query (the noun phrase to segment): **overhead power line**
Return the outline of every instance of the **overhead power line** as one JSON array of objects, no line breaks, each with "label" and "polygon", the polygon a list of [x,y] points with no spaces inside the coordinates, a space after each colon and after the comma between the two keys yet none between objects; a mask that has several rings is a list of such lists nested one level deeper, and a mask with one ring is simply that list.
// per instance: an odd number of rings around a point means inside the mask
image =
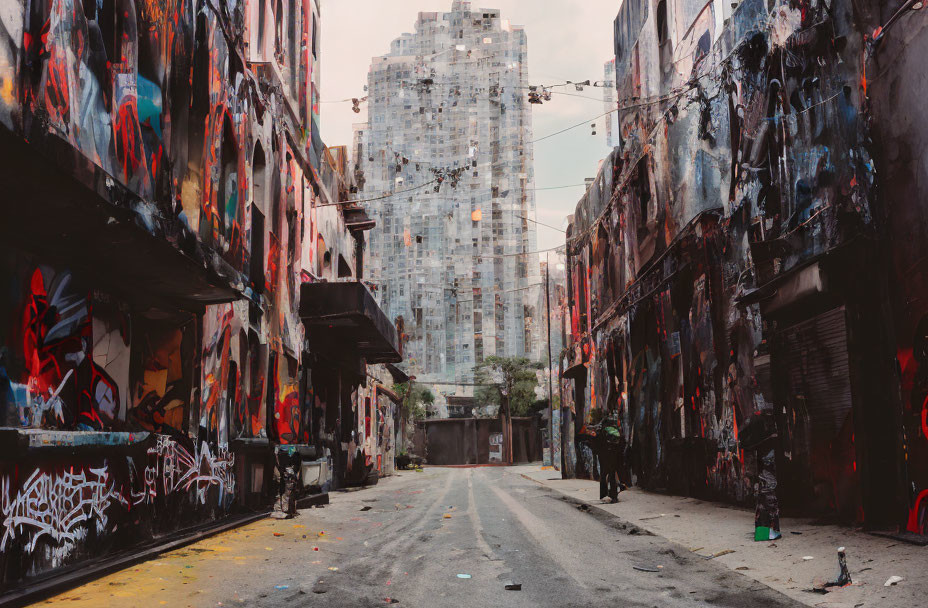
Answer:
[{"label": "overhead power line", "polygon": [[552,226],[530,218],[523,216],[517,216],[524,220],[526,220],[547,228],[555,230],[566,234],[566,231],[562,229]]}]

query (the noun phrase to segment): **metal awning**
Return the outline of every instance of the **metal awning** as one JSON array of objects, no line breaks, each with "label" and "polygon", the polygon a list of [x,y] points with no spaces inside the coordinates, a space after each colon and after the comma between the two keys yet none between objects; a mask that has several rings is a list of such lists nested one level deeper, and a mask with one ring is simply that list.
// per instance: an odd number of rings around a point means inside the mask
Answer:
[{"label": "metal awning", "polygon": [[300,315],[312,343],[320,344],[335,349],[342,348],[347,351],[355,351],[369,363],[396,363],[402,361],[396,329],[379,306],[369,291],[361,282],[347,282],[319,283],[304,283],[301,287]]},{"label": "metal awning", "polygon": [[561,374],[561,378],[574,379],[584,376],[587,372],[587,365],[583,362],[578,362],[563,370]]},{"label": "metal awning", "polygon": [[90,278],[94,285],[130,301],[136,300],[147,306],[180,307],[192,309],[241,299],[245,278],[215,251],[196,238],[195,234],[157,205],[140,197],[87,158],[69,142],[54,134],[36,131],[28,141],[0,124],[0,148],[6,152],[0,168],[0,211],[4,220],[0,223],[0,245],[16,247]]},{"label": "metal awning", "polygon": [[359,207],[352,207],[348,208],[343,208],[343,213],[345,218],[346,226],[350,232],[354,232],[365,231],[373,229],[376,225],[376,221],[369,217],[364,209]]}]

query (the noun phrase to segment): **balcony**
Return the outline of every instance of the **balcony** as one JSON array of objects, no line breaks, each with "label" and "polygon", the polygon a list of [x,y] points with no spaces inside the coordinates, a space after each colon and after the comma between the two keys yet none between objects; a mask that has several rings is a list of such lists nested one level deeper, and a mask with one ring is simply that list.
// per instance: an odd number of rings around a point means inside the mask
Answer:
[{"label": "balcony", "polygon": [[395,328],[366,287],[361,282],[340,282],[336,283],[305,283],[301,285],[301,297],[300,314],[312,346],[333,351],[335,356],[356,354],[368,363],[397,363],[402,361],[398,336]]}]

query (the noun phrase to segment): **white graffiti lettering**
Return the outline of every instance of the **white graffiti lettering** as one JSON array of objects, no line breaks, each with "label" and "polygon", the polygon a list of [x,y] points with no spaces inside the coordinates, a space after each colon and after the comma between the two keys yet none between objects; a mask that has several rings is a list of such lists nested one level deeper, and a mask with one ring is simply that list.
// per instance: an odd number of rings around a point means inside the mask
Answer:
[{"label": "white graffiti lettering", "polygon": [[[201,443],[199,449],[195,449],[193,454],[169,437],[159,435],[157,445],[148,450],[149,455],[155,455],[160,459],[161,479],[165,495],[181,490],[185,491],[196,490],[197,498],[202,504],[206,504],[206,493],[211,486],[218,486],[220,494],[219,503],[223,503],[226,496],[234,494],[235,487],[234,470],[234,455],[225,448],[219,447],[215,457],[206,442]],[[146,486],[149,482],[149,473],[146,469]]]},{"label": "white graffiti lettering", "polygon": [[13,499],[10,498],[10,480],[4,477],[0,491],[0,507],[3,517],[3,535],[0,539],[0,550],[5,550],[8,543],[19,534],[31,534],[25,548],[31,554],[44,536],[56,545],[50,553],[57,559],[62,559],[68,555],[73,547],[87,536],[88,528],[85,522],[94,521],[98,533],[105,533],[108,521],[107,510],[113,502],[126,503],[125,499],[116,491],[105,464],[102,468],[72,469],[61,472],[34,471]]}]

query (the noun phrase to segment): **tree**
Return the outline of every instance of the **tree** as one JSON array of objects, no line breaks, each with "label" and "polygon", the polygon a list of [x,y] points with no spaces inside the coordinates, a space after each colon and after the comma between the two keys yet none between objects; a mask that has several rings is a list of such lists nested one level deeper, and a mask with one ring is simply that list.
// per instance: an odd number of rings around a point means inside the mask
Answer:
[{"label": "tree", "polygon": [[503,461],[511,464],[513,460],[512,431],[512,416],[514,411],[517,415],[526,413],[534,400],[537,377],[535,370],[541,369],[543,364],[521,357],[505,357],[489,356],[475,370],[475,376],[479,385],[474,395],[485,403],[500,403],[499,416],[503,433]]},{"label": "tree", "polygon": [[512,415],[522,416],[528,413],[536,400],[535,389],[538,384],[536,370],[543,369],[544,365],[539,362],[535,362],[523,357],[508,357],[488,356],[475,370],[475,381],[479,386],[475,390],[475,400],[482,405],[503,405],[503,390],[506,390],[509,398],[509,406]]},{"label": "tree", "polygon": [[434,403],[434,396],[428,388],[422,385],[411,382],[393,384],[393,390],[400,399],[400,430],[399,453],[406,453],[406,446],[407,428],[411,421],[420,420],[426,417],[428,406]]}]

